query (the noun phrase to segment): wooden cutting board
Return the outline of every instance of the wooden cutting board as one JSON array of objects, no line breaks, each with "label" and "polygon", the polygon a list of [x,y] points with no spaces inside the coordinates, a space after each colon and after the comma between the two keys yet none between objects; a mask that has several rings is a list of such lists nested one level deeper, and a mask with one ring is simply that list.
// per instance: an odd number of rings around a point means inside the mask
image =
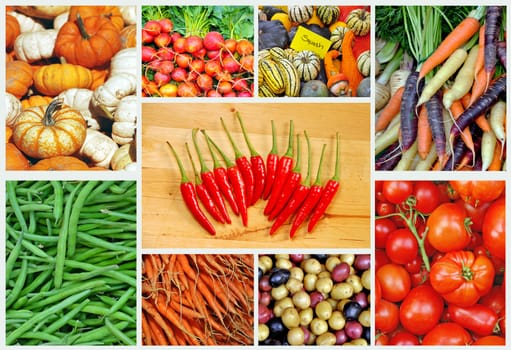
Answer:
[{"label": "wooden cutting board", "polygon": [[[142,113],[143,132],[142,163],[142,217],[143,221],[142,248],[347,248],[370,248],[370,106],[366,103],[225,103],[187,103],[144,103]],[[180,176],[176,162],[165,141],[169,141],[177,151],[186,169],[189,179],[193,180],[193,171],[184,145],[188,142],[197,166],[198,160],[191,139],[191,128],[207,129],[209,135],[234,160],[234,152],[221,126],[220,117],[222,117],[242,152],[248,157],[249,153],[233,110],[240,112],[252,143],[265,160],[271,146],[271,119],[275,121],[279,154],[283,154],[287,148],[289,120],[294,120],[295,134],[300,133],[302,162],[301,172],[305,178],[307,167],[307,149],[302,130],[307,130],[311,141],[312,155],[312,178],[315,178],[322,145],[327,144],[320,181],[324,183],[334,174],[335,160],[335,133],[340,132],[341,187],[324,216],[310,235],[306,231],[306,224],[300,228],[293,239],[289,239],[289,224],[284,224],[272,237],[268,233],[272,223],[263,214],[266,201],[260,200],[248,210],[248,227],[243,227],[240,217],[231,214],[232,224],[223,225],[212,221],[217,231],[215,236],[209,235],[195,220],[186,207],[179,190]],[[213,168],[210,154],[203,137],[199,132],[199,143],[209,168]]]}]

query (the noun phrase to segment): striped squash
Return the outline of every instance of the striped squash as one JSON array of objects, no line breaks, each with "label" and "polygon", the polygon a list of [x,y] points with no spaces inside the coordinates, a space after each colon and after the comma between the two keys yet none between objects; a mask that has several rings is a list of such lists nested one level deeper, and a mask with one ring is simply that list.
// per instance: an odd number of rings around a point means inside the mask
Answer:
[{"label": "striped squash", "polygon": [[305,81],[314,80],[318,76],[321,66],[321,62],[319,56],[313,52],[309,50],[304,50],[297,53],[292,61],[298,72],[301,80]]},{"label": "striped squash", "polygon": [[371,62],[370,51],[368,50],[363,52],[358,56],[357,61],[357,66],[360,73],[366,77],[370,75]]},{"label": "striped squash", "polygon": [[331,33],[330,40],[332,42],[331,49],[334,49],[340,51],[345,34],[348,32],[349,28],[345,26],[340,25],[335,28]]},{"label": "striped squash", "polygon": [[351,11],[348,15],[346,19],[346,23],[348,27],[353,31],[355,35],[359,36],[363,36],[369,33],[370,28],[371,24],[371,18],[370,13],[364,9],[356,9]]},{"label": "striped squash", "polygon": [[299,23],[304,23],[308,21],[313,15],[314,11],[314,7],[311,5],[293,5],[288,7],[288,15],[291,21]]},{"label": "striped squash", "polygon": [[272,92],[277,95],[285,92],[286,86],[286,82],[284,76],[285,73],[283,71],[277,63],[271,59],[266,59],[259,62],[259,67],[261,75],[262,74],[264,82]]},{"label": "striped squash", "polygon": [[336,22],[339,17],[340,13],[340,10],[338,6],[326,5],[318,6],[318,7],[316,11],[317,15],[322,22],[327,26],[335,22]]}]

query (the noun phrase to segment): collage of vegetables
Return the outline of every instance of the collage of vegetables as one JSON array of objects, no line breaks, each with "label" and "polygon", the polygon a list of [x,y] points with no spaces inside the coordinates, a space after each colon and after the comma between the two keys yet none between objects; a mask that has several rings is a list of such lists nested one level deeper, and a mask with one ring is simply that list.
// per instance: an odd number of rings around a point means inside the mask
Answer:
[{"label": "collage of vegetables", "polygon": [[324,347],[359,345],[373,350],[385,346],[481,346],[488,349],[506,349],[511,343],[506,334],[507,287],[506,230],[506,197],[511,195],[511,174],[507,167],[507,31],[510,8],[505,0],[413,3],[409,1],[288,1],[212,1],[111,0],[105,5],[87,0],[63,1],[10,0],[0,5],[5,21],[0,30],[5,42],[2,113],[5,117],[5,147],[0,162],[0,231],[4,235],[0,240],[0,349],[45,346],[62,349],[141,349],[151,346],[282,348],[290,346]]}]

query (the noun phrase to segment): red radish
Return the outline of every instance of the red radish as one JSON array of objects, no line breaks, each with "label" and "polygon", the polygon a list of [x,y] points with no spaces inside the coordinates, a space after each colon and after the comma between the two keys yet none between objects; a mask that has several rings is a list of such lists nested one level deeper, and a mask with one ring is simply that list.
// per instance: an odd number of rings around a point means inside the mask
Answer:
[{"label": "red radish", "polygon": [[169,74],[161,73],[163,72],[156,72],[154,75],[154,80],[158,86],[159,87],[170,82],[171,78]]},{"label": "red radish", "polygon": [[180,97],[194,97],[198,96],[200,92],[199,88],[195,83],[189,82],[183,82],[178,85],[177,95]]},{"label": "red radish", "polygon": [[164,97],[176,97],[177,95],[177,85],[170,83],[169,83],[160,87],[159,90],[160,94]]},{"label": "red radish", "polygon": [[242,91],[238,92],[237,97],[253,97],[253,96],[252,92],[251,92],[247,90],[248,91]]},{"label": "red radish", "polygon": [[254,56],[252,55],[247,55],[242,57],[241,57],[239,62],[243,71],[252,72],[253,72],[254,58]]},{"label": "red radish", "polygon": [[229,91],[225,93],[221,96],[224,97],[237,97],[237,95],[235,91]]},{"label": "red radish", "polygon": [[218,91],[211,89],[213,90],[209,90],[206,94],[206,97],[222,97],[222,96]]},{"label": "red radish", "polygon": [[156,52],[156,51],[153,47],[149,46],[143,46],[142,49],[142,62],[148,62],[154,59]]},{"label": "red radish", "polygon": [[163,19],[159,19],[159,21],[161,28],[161,32],[168,33],[172,32],[173,28],[173,23],[170,19],[166,18],[161,18]]},{"label": "red radish", "polygon": [[174,63],[171,61],[165,60],[161,60],[159,66],[158,71],[159,71],[165,74],[170,74],[174,69]]},{"label": "red radish", "polygon": [[155,71],[159,71],[162,63],[163,61],[159,59],[154,59],[156,60],[152,60],[147,64],[147,68],[151,69]]},{"label": "red radish", "polygon": [[230,56],[228,56],[222,60],[222,65],[224,69],[225,70],[230,73],[235,73],[239,72],[240,68],[240,64],[239,63],[234,57]]},{"label": "red radish", "polygon": [[243,56],[250,55],[253,53],[254,49],[254,45],[249,40],[245,39],[240,39],[237,43],[236,47],[236,51],[239,55]]},{"label": "red radish", "polygon": [[196,58],[204,59],[205,55],[206,56],[207,51],[203,46],[202,48],[193,53],[193,56],[198,57]]},{"label": "red radish", "polygon": [[203,46],[203,39],[196,35],[191,35],[186,38],[184,47],[186,52],[190,53],[194,53],[201,49]]},{"label": "red radish", "polygon": [[220,62],[215,60],[210,60],[205,63],[205,73],[213,77],[215,76],[222,71],[222,67]]},{"label": "red radish", "polygon": [[172,71],[171,76],[172,80],[176,81],[177,82],[182,82],[186,80],[188,76],[188,74],[187,70],[181,67],[177,67]]},{"label": "red radish", "polygon": [[194,71],[198,73],[203,73],[205,68],[205,63],[203,60],[199,59],[194,59],[190,62],[189,66],[190,70]]},{"label": "red radish", "polygon": [[185,54],[179,54],[175,56],[175,61],[177,65],[178,66],[184,68],[188,68],[191,61],[191,57],[189,55]]},{"label": "red radish", "polygon": [[217,86],[217,91],[224,95],[228,93],[232,92],[232,83],[229,81],[223,80],[225,81],[220,81]]},{"label": "red radish", "polygon": [[222,34],[218,32],[214,31],[212,31],[207,33],[204,37],[203,44],[204,42],[204,47],[209,51],[217,51],[221,49],[223,47],[225,40]]},{"label": "red radish", "polygon": [[195,71],[189,71],[188,74],[187,79],[185,80],[190,81],[195,81],[200,74],[201,73],[199,73]]},{"label": "red radish", "polygon": [[220,58],[221,56],[221,51],[219,50],[209,50],[208,52],[207,50],[206,56],[211,60],[215,60]]},{"label": "red radish", "polygon": [[172,42],[175,42],[178,38],[182,37],[182,34],[178,32],[172,32],[171,34]]},{"label": "red radish", "polygon": [[186,39],[182,37],[180,37],[173,40],[173,49],[175,53],[185,53],[186,51],[185,47]]},{"label": "red radish", "polygon": [[142,42],[143,44],[152,43],[154,40],[154,36],[145,31],[142,31]]},{"label": "red radish", "polygon": [[175,54],[170,48],[166,47],[162,47],[157,50],[155,56],[162,60],[167,60],[171,61],[174,60]]},{"label": "red radish", "polygon": [[143,31],[147,32],[149,34],[154,37],[160,33],[161,31],[161,26],[159,22],[155,20],[151,20],[146,22],[142,30]]},{"label": "red radish", "polygon": [[228,72],[223,70],[223,71],[218,72],[215,76],[215,77],[219,82],[224,81],[232,81],[232,75]]},{"label": "red radish", "polygon": [[230,39],[226,39],[224,45],[225,49],[229,51],[231,53],[235,53],[236,51],[237,42],[235,39],[229,38]]},{"label": "red radish", "polygon": [[201,90],[206,92],[212,89],[213,87],[213,78],[210,76],[206,74],[201,74],[197,77],[196,82],[197,84]]},{"label": "red radish", "polygon": [[154,43],[159,47],[167,47],[171,42],[171,37],[168,33],[164,32],[163,32],[159,34],[154,38]]},{"label": "red radish", "polygon": [[233,82],[232,86],[235,91],[249,91],[248,84],[246,79],[239,78],[235,78],[234,80],[233,78]]}]

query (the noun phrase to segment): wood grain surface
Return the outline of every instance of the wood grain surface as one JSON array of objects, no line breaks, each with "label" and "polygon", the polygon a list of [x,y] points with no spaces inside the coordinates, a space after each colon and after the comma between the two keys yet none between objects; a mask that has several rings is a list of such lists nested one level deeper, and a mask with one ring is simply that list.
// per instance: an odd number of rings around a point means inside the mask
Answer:
[{"label": "wood grain surface", "polygon": [[[144,103],[142,111],[143,134],[142,157],[142,217],[143,221],[142,248],[360,248],[370,248],[370,106],[366,103],[194,103],[181,103]],[[233,110],[240,112],[252,143],[265,159],[271,147],[271,120],[275,120],[279,154],[285,153],[290,118],[294,121],[295,133],[301,133],[302,173],[305,177],[307,160],[306,145],[302,130],[307,130],[312,145],[312,174],[315,179],[322,144],[327,144],[321,178],[323,184],[333,175],[335,162],[335,133],[340,132],[341,187],[326,213],[312,233],[306,233],[306,224],[300,228],[293,239],[289,240],[289,224],[284,224],[272,237],[268,233],[272,223],[263,214],[266,201],[260,200],[248,210],[248,226],[244,228],[240,218],[230,212],[233,223],[224,225],[212,221],[217,231],[213,237],[200,227],[186,207],[179,190],[180,176],[176,162],[165,142],[169,141],[175,148],[184,164],[189,178],[193,180],[193,173],[185,147],[185,141],[192,145],[191,128],[207,129],[209,135],[220,145],[224,152],[234,159],[234,153],[219,120],[222,116],[242,152],[248,157],[249,153]],[[212,169],[211,157],[203,137],[199,133],[199,143],[208,165]],[[198,166],[197,156],[192,146],[192,154]]]}]

